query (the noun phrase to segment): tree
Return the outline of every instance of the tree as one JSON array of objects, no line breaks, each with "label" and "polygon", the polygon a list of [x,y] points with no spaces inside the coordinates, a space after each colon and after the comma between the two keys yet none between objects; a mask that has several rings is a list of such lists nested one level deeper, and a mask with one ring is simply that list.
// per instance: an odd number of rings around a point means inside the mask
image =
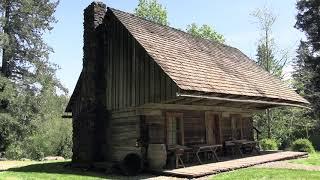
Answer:
[{"label": "tree", "polygon": [[294,70],[292,74],[293,80],[293,87],[296,89],[297,93],[298,93],[304,97],[309,93],[308,87],[312,84],[311,83],[310,79],[312,78],[313,74],[312,68],[310,65],[309,61],[309,57],[312,56],[309,51],[307,43],[303,41],[300,41],[300,44],[297,50],[297,55],[293,62],[293,66]]},{"label": "tree", "polygon": [[224,36],[216,32],[213,28],[208,25],[205,24],[200,27],[199,27],[194,23],[193,23],[187,27],[186,31],[196,37],[198,37],[211,40],[212,41],[223,43],[225,42]]},{"label": "tree", "polygon": [[[38,158],[43,155],[55,155],[49,153],[62,148],[53,146],[54,142],[60,141],[56,144],[63,144],[61,139],[67,139],[61,135],[70,133],[71,125],[61,131],[57,123],[66,124],[60,118],[67,101],[66,90],[55,76],[55,72],[58,67],[54,64],[49,62],[48,55],[52,50],[44,41],[42,37],[44,33],[52,29],[52,24],[56,22],[54,15],[58,2],[51,2],[48,0],[4,0],[0,2],[0,50],[3,54],[0,56],[2,64],[0,74],[0,152],[5,151],[12,158],[19,158],[21,156],[29,158]],[[61,134],[60,138],[54,138],[53,134]],[[60,90],[61,94],[57,95],[57,90]],[[49,141],[44,144],[44,140]],[[47,137],[45,139],[40,137]]]},{"label": "tree", "polygon": [[312,104],[313,109],[312,113],[314,118],[320,119],[320,20],[319,22],[320,16],[320,5],[319,1],[315,0],[298,0],[296,8],[297,6],[298,13],[296,17],[297,21],[295,25],[296,28],[306,33],[307,40],[301,43],[300,48],[303,52],[300,53],[300,57],[297,58],[296,64],[295,80],[300,83],[300,91],[304,91],[303,92],[304,97]]},{"label": "tree", "polygon": [[41,39],[44,32],[52,29],[51,24],[56,21],[53,15],[58,2],[50,2],[47,0],[5,0],[0,2],[0,11],[2,15],[1,18],[0,25],[2,32],[2,38],[0,46],[2,51],[2,65],[1,72],[3,76],[11,78],[21,79],[32,82],[33,81],[28,79],[36,75],[38,69],[43,69],[48,68],[48,53],[53,50]]},{"label": "tree", "polygon": [[[312,85],[313,81],[310,80],[314,77],[314,74],[313,67],[310,62],[310,57],[312,57],[312,53],[310,52],[309,47],[307,43],[303,41],[300,41],[300,44],[298,49],[297,50],[297,55],[293,62],[294,71],[292,75],[293,79],[293,86],[300,95],[308,99],[310,99],[310,95],[312,95]],[[312,131],[314,130],[318,131],[316,125],[320,125],[317,120],[317,118],[313,108],[313,110],[306,110],[302,112],[300,116],[302,116],[306,118],[301,118],[300,125],[302,127],[305,129],[307,136],[311,133],[307,132],[310,130]]]},{"label": "tree", "polygon": [[[257,64],[265,70],[271,74],[281,79],[283,74],[282,72],[283,68],[286,64],[286,53],[282,55],[282,58],[276,59],[274,53],[275,49],[275,45],[274,40],[272,37],[272,28],[276,20],[276,17],[273,12],[266,8],[261,9],[257,9],[251,14],[257,21],[258,27],[261,32],[261,38],[259,41],[257,49]],[[267,137],[271,139],[272,133],[272,125],[273,117],[272,113],[273,113],[271,109],[266,109],[266,116],[258,116],[257,121],[266,121],[267,133]]]},{"label": "tree", "polygon": [[146,19],[162,25],[169,25],[167,18],[167,11],[165,7],[164,7],[155,0],[139,0],[139,2],[138,6],[135,10],[135,15]]}]

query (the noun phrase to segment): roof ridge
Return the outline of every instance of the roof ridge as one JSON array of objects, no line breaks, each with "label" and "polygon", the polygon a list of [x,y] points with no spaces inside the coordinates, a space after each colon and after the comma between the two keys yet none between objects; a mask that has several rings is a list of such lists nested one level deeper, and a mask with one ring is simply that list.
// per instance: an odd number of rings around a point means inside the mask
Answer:
[{"label": "roof ridge", "polygon": [[[168,25],[164,25],[147,19],[140,17],[132,13],[127,12],[117,9],[111,7],[107,7],[107,9],[110,9],[112,11],[119,11],[119,12],[127,14],[136,17],[134,18],[138,18],[144,21],[146,21],[159,26],[162,27],[166,28],[171,29],[178,32],[186,35],[189,36],[194,39],[197,40],[207,41],[208,42],[216,45],[220,45],[232,48],[234,48],[234,47],[227,45],[223,43],[217,42],[219,41],[215,41],[208,39],[204,38],[195,36],[187,32],[180,29],[175,28]],[[235,49],[237,49],[236,47]]]}]

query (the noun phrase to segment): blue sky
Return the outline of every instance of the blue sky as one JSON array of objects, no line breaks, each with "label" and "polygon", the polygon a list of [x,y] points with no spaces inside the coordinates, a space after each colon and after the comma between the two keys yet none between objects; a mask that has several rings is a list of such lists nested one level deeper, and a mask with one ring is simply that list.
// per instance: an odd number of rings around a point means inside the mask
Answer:
[{"label": "blue sky", "polygon": [[[275,41],[278,45],[278,49],[283,49],[288,51],[291,58],[295,56],[295,50],[299,43],[300,39],[304,37],[303,33],[294,28],[296,11],[295,6],[296,0],[192,0],[188,1],[178,0],[157,0],[167,8],[169,21],[171,26],[176,28],[185,29],[187,25],[194,22],[198,24],[207,24],[213,26],[216,31],[224,35],[227,44],[242,50],[245,54],[254,59],[256,52],[256,47],[259,37],[259,31],[253,17],[249,15],[253,10],[266,6],[272,9],[274,13],[278,16],[273,29],[273,34]],[[71,94],[75,85],[82,68],[83,26],[83,9],[93,1],[87,0],[74,1],[68,0],[61,0],[55,15],[58,21],[54,26],[53,30],[45,35],[46,42],[56,51],[50,55],[50,60],[59,65],[61,69],[57,71],[57,76],[61,81],[69,90],[69,94]],[[106,5],[118,9],[128,12],[133,12],[138,3],[138,0],[102,0]],[[290,65],[285,69],[288,74],[292,69]]]}]

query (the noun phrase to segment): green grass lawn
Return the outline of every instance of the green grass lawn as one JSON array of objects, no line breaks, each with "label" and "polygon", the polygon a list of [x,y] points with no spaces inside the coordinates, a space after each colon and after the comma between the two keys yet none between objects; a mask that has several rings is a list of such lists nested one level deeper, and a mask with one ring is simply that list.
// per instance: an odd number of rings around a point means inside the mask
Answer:
[{"label": "green grass lawn", "polygon": [[[47,179],[54,179],[58,180],[69,179],[81,180],[102,179],[117,179],[121,176],[112,176],[101,173],[78,170],[65,167],[70,161],[54,161],[48,162],[26,161],[0,161],[0,180],[10,180]],[[289,169],[247,168],[230,172],[222,173],[212,177],[212,179],[270,179],[320,179],[320,171],[291,170]],[[293,163],[298,163],[310,165],[320,165],[320,152],[312,154],[306,159],[301,159],[293,160],[289,161]],[[8,170],[1,170],[1,168],[6,169]],[[145,178],[149,176],[145,176]]]},{"label": "green grass lawn", "polygon": [[320,152],[315,153],[309,154],[309,157],[305,159],[300,159],[292,160],[289,162],[295,163],[309,165],[315,165],[320,166]]},{"label": "green grass lawn", "polygon": [[[17,167],[10,168],[4,171],[0,171],[0,179],[9,180],[18,180],[41,179],[53,179],[57,180],[64,179],[86,180],[97,179],[107,179],[107,176],[101,173],[90,172],[86,171],[76,170],[63,167],[70,162],[66,161],[62,162],[61,161],[41,162],[30,161],[30,162],[19,161],[15,161]],[[12,166],[12,161],[0,161],[1,164],[6,163]]]},{"label": "green grass lawn", "polygon": [[218,179],[228,180],[228,179],[232,180],[236,179],[253,180],[284,180],[288,179],[311,180],[319,180],[320,178],[320,171],[313,171],[297,170],[283,169],[253,168],[245,168],[247,169],[242,169],[230,172],[223,173],[212,177],[211,179],[215,179],[214,180]]}]

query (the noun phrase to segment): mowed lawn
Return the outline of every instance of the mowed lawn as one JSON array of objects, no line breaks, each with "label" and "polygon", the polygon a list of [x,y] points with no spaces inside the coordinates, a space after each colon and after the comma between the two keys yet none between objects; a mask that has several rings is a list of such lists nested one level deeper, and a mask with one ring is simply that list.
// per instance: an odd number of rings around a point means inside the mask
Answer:
[{"label": "mowed lawn", "polygon": [[[65,167],[70,161],[51,161],[47,162],[27,161],[0,161],[0,179],[16,180],[33,179],[58,179],[56,180],[65,179],[85,180],[98,179],[118,179],[122,176],[112,176],[101,173],[79,170],[72,169]],[[320,171],[293,170],[289,169],[259,168],[246,168],[230,172],[222,173],[211,177],[208,179],[276,179],[316,179],[320,179]],[[320,152],[315,154],[311,154],[308,158],[304,159],[291,160],[290,163],[296,163],[308,165],[316,165],[320,166]],[[142,178],[147,178],[149,177],[143,174]],[[135,177],[135,179],[139,179],[139,177]]]},{"label": "mowed lawn", "polygon": [[102,173],[91,172],[72,169],[64,167],[70,162],[68,161],[51,161],[47,162],[27,161],[0,161],[0,167],[13,167],[6,170],[0,170],[0,179],[16,180],[35,179],[53,179],[57,180],[64,179],[84,180],[99,179],[109,179],[106,175]]},{"label": "mowed lawn", "polygon": [[283,169],[253,168],[245,168],[247,169],[243,169],[230,172],[223,173],[216,176],[214,176],[210,179],[219,180],[224,179],[228,180],[241,179],[245,179],[264,180],[284,180],[288,179],[305,180],[319,180],[320,178],[320,171],[313,171],[299,170]]},{"label": "mowed lawn", "polygon": [[290,161],[293,163],[295,163],[307,165],[313,165],[320,166],[320,152],[316,152],[318,153],[309,154],[308,158],[306,159],[297,159]]},{"label": "mowed lawn", "polygon": [[[320,171],[295,170],[291,169],[285,169],[263,168],[245,168],[247,169],[242,169],[230,172],[222,173],[218,175],[212,177],[212,179],[267,179],[265,180],[273,179],[278,180],[287,179],[315,179],[320,180]],[[292,160],[288,162],[292,163],[299,164],[320,166],[320,154],[318,151],[317,153],[309,154],[308,158],[298,159]]]}]

